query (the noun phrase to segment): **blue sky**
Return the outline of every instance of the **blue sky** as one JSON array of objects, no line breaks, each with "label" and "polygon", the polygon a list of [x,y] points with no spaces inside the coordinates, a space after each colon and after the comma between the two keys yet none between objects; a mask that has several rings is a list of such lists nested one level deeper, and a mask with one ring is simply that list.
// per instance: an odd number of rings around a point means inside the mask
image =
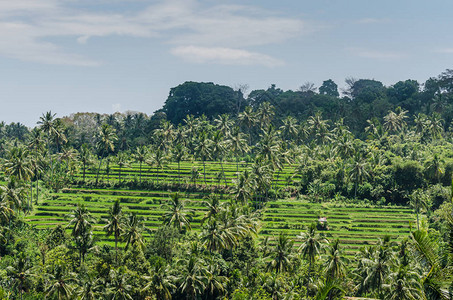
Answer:
[{"label": "blue sky", "polygon": [[324,0],[312,1],[269,1],[171,0],[165,1],[119,0],[16,0],[0,2],[0,119],[10,123],[19,121],[29,126],[34,126],[43,112],[51,110],[61,116],[76,112],[112,113],[116,111],[140,111],[150,114],[162,107],[171,88],[185,81],[207,81],[236,87],[242,84],[249,84],[249,90],[265,88],[273,84],[285,90],[297,88],[309,80],[319,87],[324,79],[332,79],[342,88],[346,77],[377,79],[390,86],[400,80],[415,79],[421,83],[453,66],[453,37],[451,13],[453,9],[453,1],[357,1]]}]

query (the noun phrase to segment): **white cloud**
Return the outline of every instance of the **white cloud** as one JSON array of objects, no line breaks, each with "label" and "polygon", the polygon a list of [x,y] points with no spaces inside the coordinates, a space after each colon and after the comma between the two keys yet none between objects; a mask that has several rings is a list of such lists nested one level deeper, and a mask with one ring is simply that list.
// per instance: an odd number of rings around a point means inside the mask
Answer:
[{"label": "white cloud", "polygon": [[187,61],[197,63],[213,63],[231,65],[261,65],[269,67],[282,66],[284,62],[264,54],[237,49],[218,47],[207,47],[185,46],[172,48],[171,53],[176,56],[180,57]]},{"label": "white cloud", "polygon": [[353,54],[360,57],[365,58],[381,60],[395,60],[400,59],[405,57],[405,55],[401,53],[397,52],[389,51],[385,51],[372,49],[356,48],[349,48],[348,50]]},{"label": "white cloud", "polygon": [[[54,37],[72,37],[80,44],[88,44],[92,37],[103,37],[115,35],[148,38],[159,37],[160,41],[177,46],[172,51],[176,55],[194,58],[199,56],[198,61],[211,62],[216,61],[209,58],[216,51],[216,60],[222,63],[258,64],[272,66],[281,64],[283,62],[266,55],[238,49],[246,47],[278,43],[316,30],[314,26],[295,18],[283,17],[256,7],[240,5],[216,5],[208,7],[197,0],[168,0],[148,5],[142,11],[114,13],[89,10],[89,6],[79,9],[74,9],[78,2],[67,0],[17,0],[13,1],[0,1],[0,55],[23,60],[52,64],[63,64],[87,66],[99,65],[99,62],[74,54],[69,53],[56,42],[52,42]],[[104,5],[109,6],[108,0]]]}]

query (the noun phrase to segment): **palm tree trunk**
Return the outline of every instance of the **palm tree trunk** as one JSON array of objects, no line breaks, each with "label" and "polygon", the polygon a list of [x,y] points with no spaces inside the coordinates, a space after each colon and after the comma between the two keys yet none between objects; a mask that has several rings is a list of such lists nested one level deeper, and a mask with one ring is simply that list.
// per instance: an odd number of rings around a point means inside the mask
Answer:
[{"label": "palm tree trunk", "polygon": [[86,163],[84,160],[83,165],[83,182],[85,183],[86,168]]},{"label": "palm tree trunk", "polygon": [[141,177],[142,167],[142,163],[140,160],[139,174],[139,181],[141,184]]},{"label": "palm tree trunk", "polygon": [[181,178],[180,173],[180,161],[178,161],[178,182],[179,186],[181,183],[180,182]]},{"label": "palm tree trunk", "polygon": [[96,180],[96,184],[97,186],[98,182],[100,170],[101,164],[103,159],[101,156],[101,160],[100,160],[97,172]]},{"label": "palm tree trunk", "polygon": [[121,183],[121,171],[122,167],[120,165],[119,170],[118,182]]},{"label": "palm tree trunk", "polygon": [[226,188],[227,186],[226,176],[225,174],[222,159],[220,159],[220,162],[223,176],[225,185]]},{"label": "palm tree trunk", "polygon": [[39,193],[39,178],[37,174],[37,181],[36,179],[37,184],[36,191],[36,196],[35,205],[38,205]]},{"label": "palm tree trunk", "polygon": [[206,178],[206,172],[205,163],[205,159],[203,159],[203,167],[204,179],[205,185],[207,185]]}]

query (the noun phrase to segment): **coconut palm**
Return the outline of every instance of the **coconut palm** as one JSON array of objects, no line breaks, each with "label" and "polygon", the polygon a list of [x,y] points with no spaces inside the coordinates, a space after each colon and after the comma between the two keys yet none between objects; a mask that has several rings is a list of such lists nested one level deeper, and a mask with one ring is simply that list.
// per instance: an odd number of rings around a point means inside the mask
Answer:
[{"label": "coconut palm", "polygon": [[7,185],[0,185],[1,198],[11,210],[18,211],[24,209],[25,205],[24,200],[26,197],[26,190],[20,182],[14,177],[10,177],[6,184]]},{"label": "coconut palm", "polygon": [[88,145],[87,144],[83,144],[80,149],[79,154],[79,160],[82,164],[83,180],[84,183],[85,181],[86,173],[86,169],[93,161],[92,153]]},{"label": "coconut palm", "polygon": [[[418,230],[410,233],[413,246],[415,249],[415,257],[416,261],[420,261],[422,266],[422,275],[423,275],[421,283],[425,297],[429,299],[451,299],[451,293],[447,290],[448,286],[445,284],[449,279],[451,282],[452,266],[452,261],[450,260],[446,263],[439,250],[439,245],[435,240],[431,238],[427,231],[422,230]],[[453,236],[453,218],[450,213],[447,220],[448,232],[450,236]],[[447,247],[449,256],[453,256],[453,241],[451,238]]]},{"label": "coconut palm", "polygon": [[[225,142],[224,135],[221,131],[216,131],[213,136],[211,142],[211,150],[212,156],[214,160],[218,160],[220,161],[221,169],[221,175],[224,180],[225,186],[226,188],[227,184],[227,183],[223,165],[223,158],[226,152]],[[219,180],[219,185],[220,183],[221,177]]]},{"label": "coconut palm", "polygon": [[118,182],[121,183],[121,178],[122,168],[129,166],[129,154],[123,151],[117,154],[116,159],[115,161],[119,168],[118,178]]},{"label": "coconut palm", "polygon": [[75,237],[85,232],[90,229],[95,220],[94,219],[91,215],[89,211],[87,210],[83,204],[78,204],[76,208],[69,214],[68,213],[68,217],[70,220],[67,226],[65,227],[67,228],[72,226],[72,230],[71,234],[74,238]]},{"label": "coconut palm", "polygon": [[139,163],[139,182],[141,183],[142,168],[142,164],[146,161],[149,155],[149,153],[148,148],[147,148],[144,146],[138,146],[133,154],[133,159],[134,157],[135,161]]},{"label": "coconut palm", "polygon": [[309,275],[313,269],[315,262],[316,257],[322,253],[325,249],[325,244],[328,241],[324,237],[317,233],[316,232],[316,225],[317,224],[313,223],[308,227],[307,232],[301,234],[296,237],[302,241],[301,245],[299,246],[299,250],[304,258],[309,261]]},{"label": "coconut palm", "polygon": [[[21,147],[14,147],[7,153],[7,157],[3,162],[2,166],[5,171],[5,174],[9,176],[14,176],[17,180],[22,181],[30,181],[30,189],[32,188],[32,184],[31,180],[34,174],[32,160],[29,155],[29,151],[25,148]],[[28,210],[30,210],[32,203],[32,190],[30,193],[29,202],[27,205]]]},{"label": "coconut palm", "polygon": [[314,116],[310,116],[307,121],[308,125],[308,130],[312,136],[318,143],[319,144],[324,144],[330,141],[331,137],[329,136],[331,135],[329,131],[329,125],[326,120],[323,119],[321,113],[317,112]]},{"label": "coconut palm", "polygon": [[171,145],[175,137],[175,132],[173,124],[172,125],[170,121],[162,121],[161,124],[160,128],[156,129],[154,132],[154,134],[158,140],[158,143],[157,148],[159,148],[167,152],[167,148]]},{"label": "coconut palm", "polygon": [[176,227],[181,234],[184,229],[191,230],[191,226],[190,223],[192,211],[186,209],[186,201],[181,199],[180,195],[176,192],[177,193],[172,194],[168,203],[162,205],[161,208],[167,211],[162,215],[163,223],[164,225]]},{"label": "coconut palm", "polygon": [[112,206],[109,211],[107,220],[104,220],[108,223],[104,226],[104,231],[106,231],[106,235],[107,237],[113,234],[115,239],[116,262],[118,263],[118,241],[123,231],[123,220],[122,208],[121,208],[119,199],[117,199]]},{"label": "coconut palm", "polygon": [[111,268],[109,275],[110,282],[108,285],[107,290],[105,294],[109,299],[116,300],[132,300],[133,298],[131,295],[132,287],[127,281],[128,278],[124,275],[125,271],[122,267],[116,270]]},{"label": "coconut palm", "polygon": [[159,175],[160,177],[159,171],[164,168],[164,167],[168,162],[168,157],[166,153],[161,149],[157,148],[151,156],[147,163],[149,164],[153,164],[156,168],[156,174],[157,184],[159,184]]},{"label": "coconut palm", "polygon": [[201,158],[203,165],[203,173],[205,185],[207,185],[206,176],[206,167],[205,163],[207,159],[209,159],[211,155],[211,151],[210,147],[211,145],[211,141],[208,137],[207,133],[204,131],[202,132],[201,132],[197,139],[197,141],[196,146],[194,150],[196,154],[199,158]]},{"label": "coconut palm", "polygon": [[409,204],[414,210],[416,214],[417,226],[417,230],[421,229],[420,228],[419,223],[419,214],[424,210],[428,208],[428,204],[429,196],[423,191],[419,189],[413,192],[410,196],[410,200]]},{"label": "coconut palm", "polygon": [[155,264],[154,268],[149,276],[143,276],[148,282],[142,290],[142,292],[148,293],[157,298],[155,299],[171,300],[172,296],[171,292],[177,288],[173,283],[176,279],[170,275],[170,270],[165,268],[162,264]]},{"label": "coconut palm", "polygon": [[213,193],[206,197],[205,196],[205,201],[202,202],[202,205],[207,207],[209,209],[208,210],[205,214],[201,222],[203,224],[206,220],[210,221],[210,220],[215,218],[218,213],[219,213],[221,208],[221,204],[219,195]]},{"label": "coconut palm", "polygon": [[195,300],[201,293],[205,290],[207,281],[206,273],[206,269],[202,266],[198,258],[192,256],[187,260],[181,260],[177,263],[183,266],[182,272],[178,278],[179,284],[179,288],[182,294],[186,295],[187,299]]},{"label": "coconut palm", "polygon": [[325,263],[324,274],[328,277],[332,279],[340,279],[346,277],[347,271],[347,265],[350,261],[345,257],[343,255],[338,238],[334,242],[327,246],[326,252]]},{"label": "coconut palm", "polygon": [[242,174],[241,173],[238,180],[233,180],[234,186],[233,193],[235,200],[239,203],[246,204],[252,197],[253,189],[255,185],[255,180],[252,173],[251,174],[249,170],[245,170]]},{"label": "coconut palm", "polygon": [[221,251],[228,247],[228,243],[224,235],[219,226],[218,222],[214,219],[208,222],[201,233],[199,238],[201,243],[205,246],[207,250],[211,253],[215,251]]},{"label": "coconut palm", "polygon": [[178,166],[178,184],[181,184],[181,178],[180,163],[185,159],[187,154],[186,149],[181,143],[177,143],[172,152],[174,160],[177,162]]},{"label": "coconut palm", "polygon": [[227,148],[233,153],[236,158],[236,171],[238,179],[239,179],[239,156],[249,151],[249,148],[246,141],[244,134],[240,132],[239,128],[235,128],[232,133],[230,137],[227,141]]},{"label": "coconut palm", "polygon": [[271,122],[274,115],[275,115],[274,106],[273,106],[268,102],[264,102],[258,107],[257,114],[256,112],[257,123],[259,123],[262,128],[268,128]]},{"label": "coconut palm", "polygon": [[228,136],[231,130],[232,125],[233,127],[233,122],[228,114],[221,114],[216,118],[214,119],[215,129],[219,131],[224,135],[222,136]]},{"label": "coconut palm", "polygon": [[357,152],[354,159],[351,164],[349,177],[352,181],[353,180],[355,187],[354,196],[356,198],[358,185],[362,183],[365,178],[369,177],[368,166],[368,162],[364,159],[361,156],[359,152]]},{"label": "coconut palm", "polygon": [[98,183],[99,173],[103,158],[109,154],[109,152],[113,152],[115,148],[114,142],[117,140],[117,136],[114,128],[107,124],[102,124],[101,128],[98,134],[98,140],[96,145],[101,155],[101,157],[98,168],[96,180],[96,184]]},{"label": "coconut palm", "polygon": [[46,296],[51,298],[60,300],[65,299],[71,299],[74,292],[74,288],[72,287],[71,282],[75,280],[72,274],[68,274],[60,265],[56,265],[54,269],[53,274],[47,274],[48,280],[48,285],[46,289]]},{"label": "coconut palm", "polygon": [[126,243],[125,248],[126,251],[130,245],[134,246],[136,244],[143,249],[145,244],[143,237],[143,231],[146,230],[142,219],[132,212],[131,214],[127,215],[124,221],[123,239]]},{"label": "coconut palm", "polygon": [[22,299],[23,292],[27,293],[32,283],[31,279],[35,276],[30,259],[26,256],[24,252],[21,252],[15,256],[13,263],[5,268],[6,275],[11,281],[11,289],[17,293],[20,293],[20,298]]},{"label": "coconut palm", "polygon": [[256,121],[257,121],[254,113],[253,112],[252,107],[248,106],[246,106],[243,112],[239,113],[238,118],[239,121],[241,126],[245,126],[247,129],[249,138],[249,142],[248,145],[251,146],[251,138],[250,140],[251,134],[251,128],[255,125]]},{"label": "coconut palm", "polygon": [[434,155],[430,159],[425,162],[425,169],[428,174],[432,176],[430,177],[436,179],[438,183],[440,183],[441,175],[443,175],[444,171],[443,167],[444,161],[439,155],[438,153],[434,153]]},{"label": "coconut palm", "polygon": [[385,299],[394,300],[410,300],[423,299],[422,287],[420,282],[420,278],[417,272],[411,271],[408,267],[398,266],[397,270],[389,274],[388,279],[389,284],[385,284],[383,285],[385,292]]},{"label": "coconut palm", "polygon": [[280,130],[284,139],[288,141],[295,139],[298,134],[298,127],[297,120],[293,117],[292,116],[288,116],[283,120],[283,124],[284,125],[280,126]]},{"label": "coconut palm", "polygon": [[276,242],[277,242],[272,252],[270,252],[268,257],[270,260],[267,266],[268,270],[274,270],[278,273],[292,270],[291,260],[293,257],[293,247],[294,241],[290,239],[287,235],[281,232]]}]

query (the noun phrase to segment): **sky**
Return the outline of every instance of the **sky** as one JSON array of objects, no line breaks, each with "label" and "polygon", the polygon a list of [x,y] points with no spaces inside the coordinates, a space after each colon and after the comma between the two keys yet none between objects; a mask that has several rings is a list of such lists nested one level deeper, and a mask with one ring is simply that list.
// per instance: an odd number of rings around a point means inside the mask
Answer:
[{"label": "sky", "polygon": [[453,20],[451,16],[453,1],[446,0],[376,1],[352,0],[281,0],[277,1],[259,0],[175,0],[157,1],[135,0],[0,0],[0,121],[17,122],[34,127],[42,114],[51,111],[61,117],[77,112],[113,113],[117,111],[139,111],[150,115],[163,106],[171,88],[187,81],[212,82],[237,88],[246,84],[250,90],[267,89],[272,83],[284,90],[295,90],[308,81],[318,87],[327,79],[333,79],[340,88],[345,86],[344,78],[369,79],[378,80],[389,86],[401,80],[414,79],[421,83],[453,66]]}]

